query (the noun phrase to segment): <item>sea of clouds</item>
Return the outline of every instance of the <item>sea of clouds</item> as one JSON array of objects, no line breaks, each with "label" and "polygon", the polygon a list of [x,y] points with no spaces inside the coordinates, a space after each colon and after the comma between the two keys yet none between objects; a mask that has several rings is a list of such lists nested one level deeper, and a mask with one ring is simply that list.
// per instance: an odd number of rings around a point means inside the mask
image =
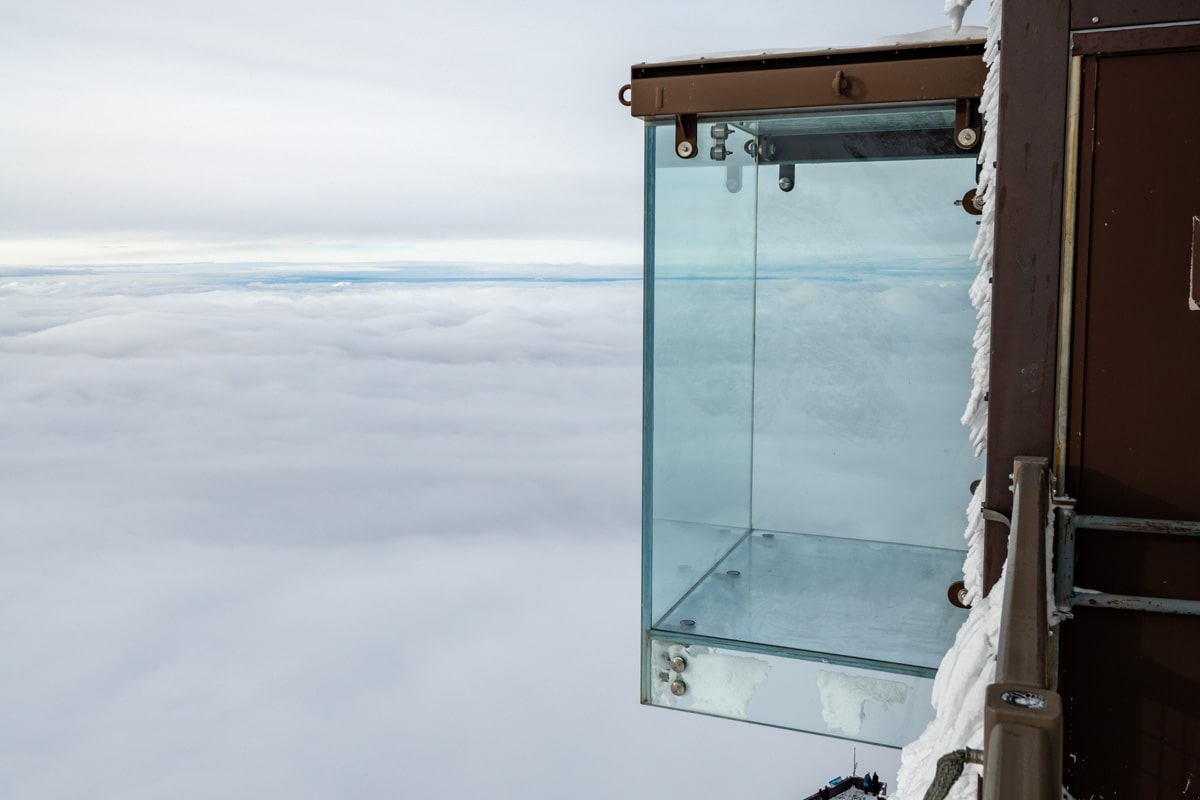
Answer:
[{"label": "sea of clouds", "polygon": [[[637,281],[417,281],[289,270],[138,269],[0,271],[0,768],[0,796],[7,798],[476,798],[731,797],[750,787],[763,799],[802,796],[851,766],[850,744],[638,706],[641,283]],[[895,752],[858,747],[859,766],[894,773]]]}]

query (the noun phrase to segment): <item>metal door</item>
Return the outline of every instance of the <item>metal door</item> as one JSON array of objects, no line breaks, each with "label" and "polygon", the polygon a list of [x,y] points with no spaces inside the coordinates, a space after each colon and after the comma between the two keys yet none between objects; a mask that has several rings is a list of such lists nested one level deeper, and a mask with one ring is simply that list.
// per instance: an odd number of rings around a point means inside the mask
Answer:
[{"label": "metal door", "polygon": [[[1200,315],[1192,294],[1200,211],[1200,54],[1199,25],[1092,33],[1074,37],[1079,81],[1079,154],[1072,296],[1069,403],[1058,445],[1066,450],[1062,490],[1076,499],[1076,513],[1139,519],[1200,521]],[[1075,797],[1200,797],[1200,616],[1120,610],[1118,604],[1088,608],[1084,592],[1072,619],[1062,624],[1059,675],[1066,722],[1064,780]],[[1081,530],[1076,541],[1074,587],[1144,597],[1200,600],[1200,537],[1149,532],[1144,524],[1138,531]]]}]

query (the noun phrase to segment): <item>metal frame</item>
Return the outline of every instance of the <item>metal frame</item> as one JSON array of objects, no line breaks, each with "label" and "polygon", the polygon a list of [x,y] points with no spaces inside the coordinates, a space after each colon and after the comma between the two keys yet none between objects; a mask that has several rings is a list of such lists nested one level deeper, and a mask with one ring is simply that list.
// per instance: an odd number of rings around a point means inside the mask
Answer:
[{"label": "metal frame", "polygon": [[1181,599],[1117,594],[1081,589],[1074,586],[1075,542],[1079,529],[1124,532],[1138,534],[1159,534],[1189,536],[1200,536],[1200,521],[1186,521],[1076,514],[1069,504],[1061,509],[1057,526],[1055,600],[1058,610],[1068,614],[1073,607],[1089,607],[1171,614],[1200,616],[1200,601]]},{"label": "metal frame", "polygon": [[954,144],[964,153],[977,149],[982,133],[977,106],[987,69],[982,60],[983,39],[878,47],[694,59],[631,67],[631,82],[617,93],[621,103],[629,106],[633,116],[649,121],[675,120],[676,152],[684,160],[697,156],[697,118],[847,107],[857,107],[954,100],[957,104]]}]

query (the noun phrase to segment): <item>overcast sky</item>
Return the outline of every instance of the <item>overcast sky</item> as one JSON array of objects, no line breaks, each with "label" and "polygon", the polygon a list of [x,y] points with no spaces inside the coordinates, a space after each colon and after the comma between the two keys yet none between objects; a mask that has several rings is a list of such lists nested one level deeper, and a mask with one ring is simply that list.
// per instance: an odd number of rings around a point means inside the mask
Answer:
[{"label": "overcast sky", "polygon": [[[856,4],[765,0],[748,7],[713,1],[572,3],[528,0],[513,5],[475,0],[425,3],[372,0],[212,0],[202,3],[161,0],[0,2],[0,264],[192,260],[475,260],[568,263],[636,263],[641,257],[641,127],[615,99],[632,63],[703,52],[861,44],[882,36],[944,25],[940,0],[877,0]],[[983,7],[970,9],[966,24],[981,24]]]}]

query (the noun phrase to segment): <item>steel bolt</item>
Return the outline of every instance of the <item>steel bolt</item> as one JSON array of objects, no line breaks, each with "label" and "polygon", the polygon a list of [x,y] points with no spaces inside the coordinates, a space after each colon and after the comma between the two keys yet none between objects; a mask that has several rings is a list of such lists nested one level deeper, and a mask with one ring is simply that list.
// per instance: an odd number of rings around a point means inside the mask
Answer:
[{"label": "steel bolt", "polygon": [[794,179],[783,175],[778,181],[780,189],[785,192],[790,192],[794,187]]},{"label": "steel bolt", "polygon": [[682,656],[676,656],[671,659],[671,667],[676,673],[680,673],[684,672],[687,666],[687,660]]},{"label": "steel bolt", "polygon": [[677,679],[671,683],[670,689],[672,694],[678,697],[683,696],[687,690],[686,684],[681,680]]},{"label": "steel bolt", "polygon": [[1100,22],[1100,18],[1098,16],[1094,16],[1090,19],[1093,24],[1097,24]]},{"label": "steel bolt", "polygon": [[978,138],[976,131],[972,128],[965,128],[957,133],[956,141],[961,148],[969,148],[974,146]]},{"label": "steel bolt", "polygon": [[682,141],[677,144],[676,151],[680,158],[690,158],[694,152],[694,147],[692,143],[688,141]]}]

